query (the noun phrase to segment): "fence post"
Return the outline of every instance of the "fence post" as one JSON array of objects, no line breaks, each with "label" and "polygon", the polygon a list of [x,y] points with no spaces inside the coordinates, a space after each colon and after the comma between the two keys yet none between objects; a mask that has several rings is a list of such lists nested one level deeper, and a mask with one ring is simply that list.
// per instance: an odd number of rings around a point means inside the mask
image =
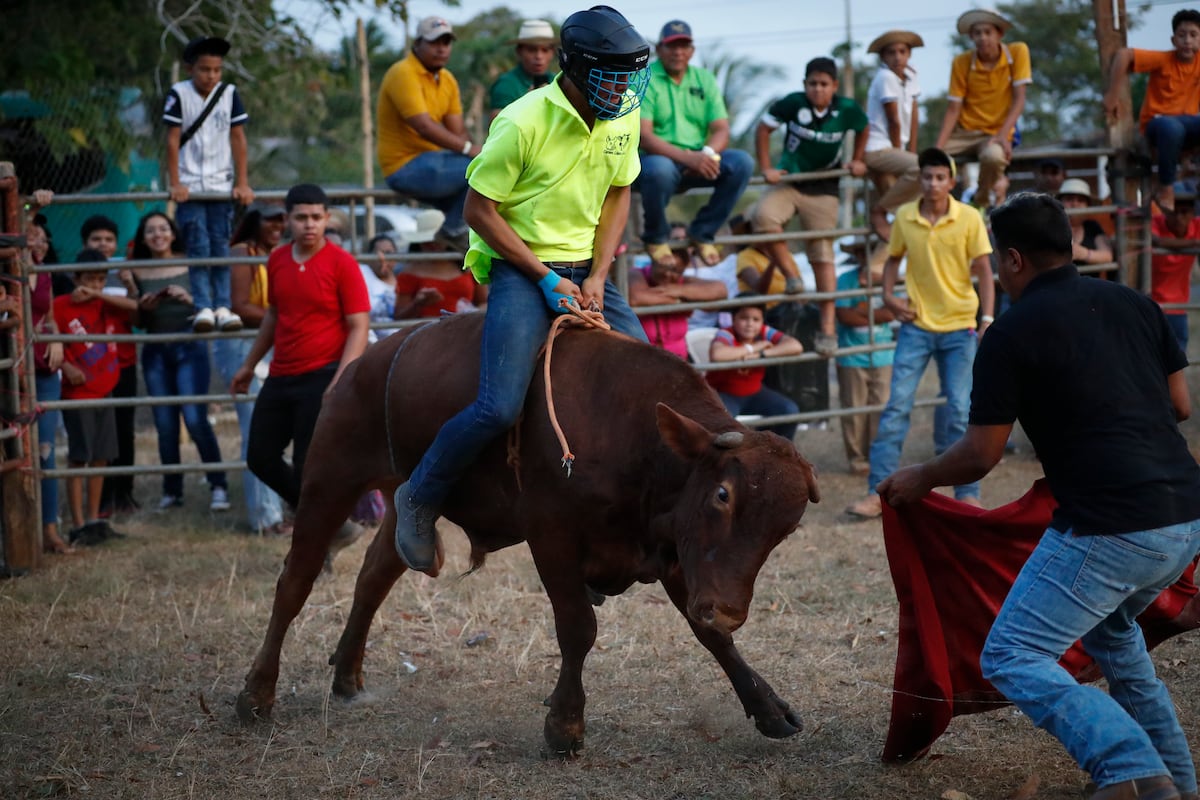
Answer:
[{"label": "fence post", "polygon": [[[0,464],[0,520],[3,534],[5,564],[10,571],[36,568],[42,559],[39,485],[29,467],[35,446],[33,422],[26,422],[19,437],[5,444],[5,458]],[[34,388],[29,359],[21,357],[26,351],[30,318],[29,293],[18,252],[4,259],[5,274],[17,282],[7,284],[21,299],[21,321],[6,338],[9,345],[8,355],[15,361],[4,382],[7,390],[0,413],[12,420],[31,418]],[[2,199],[3,231],[19,235],[23,232],[23,217],[17,179],[12,162],[0,162],[0,192]]]}]

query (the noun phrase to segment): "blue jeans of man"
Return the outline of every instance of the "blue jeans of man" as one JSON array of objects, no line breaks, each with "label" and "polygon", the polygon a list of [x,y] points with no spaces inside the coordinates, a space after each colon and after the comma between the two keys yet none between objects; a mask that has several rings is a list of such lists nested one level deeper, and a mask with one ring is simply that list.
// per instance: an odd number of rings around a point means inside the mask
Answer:
[{"label": "blue jeans of man", "polygon": [[1174,183],[1182,151],[1187,148],[1200,147],[1200,115],[1164,116],[1160,115],[1152,118],[1147,124],[1145,131],[1145,137],[1149,144],[1154,147],[1157,153],[1158,173],[1159,184],[1165,186]]},{"label": "blue jeans of man", "polygon": [[[243,492],[250,528],[259,532],[282,521],[282,504],[279,495],[261,482],[250,470],[246,468],[242,473]],[[223,382],[227,386],[253,345],[253,339],[249,338],[217,339],[213,344],[213,358]],[[234,403],[241,436],[241,457],[246,460],[249,443],[249,432],[254,406],[253,402]],[[256,376],[250,384],[250,392],[256,395],[261,388],[261,383]]]},{"label": "blue jeans of man", "polygon": [[[180,203],[176,210],[175,220],[183,238],[187,256],[193,258],[225,257],[229,256],[229,243],[231,236],[232,203],[228,201],[213,201],[193,202]],[[190,291],[197,309],[231,308],[230,270],[227,266],[189,266]]]},{"label": "blue jeans of man", "polygon": [[472,159],[464,154],[441,150],[422,153],[385,178],[386,183],[392,190],[431,204],[444,212],[445,218],[442,229],[446,234],[454,236],[464,233],[468,228],[463,216],[463,212],[468,186],[465,170]]},{"label": "blue jeans of man", "polygon": [[[902,325],[897,336],[889,399],[880,419],[876,437],[870,449],[869,491],[874,493],[879,483],[898,469],[903,444],[909,430],[911,413],[920,381],[931,359],[936,362],[940,388],[939,396],[946,398],[946,403],[934,408],[934,451],[939,455],[960,439],[965,432],[969,413],[973,361],[977,343],[976,332],[971,328],[941,334],[926,331],[911,323]],[[956,499],[980,496],[978,482],[954,487]]]},{"label": "blue jeans of man", "polygon": [[[718,394],[729,413],[735,417],[740,414],[771,416],[779,416],[800,413],[797,405],[790,397],[763,386],[757,393],[741,397],[723,393]],[[793,442],[798,424],[793,422],[772,426],[767,429]]]},{"label": "blue jeans of man", "polygon": [[673,196],[679,192],[698,187],[713,187],[714,191],[708,202],[696,215],[689,227],[689,235],[694,241],[711,243],[721,225],[726,222],[744,191],[753,172],[754,162],[749,154],[738,150],[726,150],[722,155],[718,178],[711,180],[685,172],[679,164],[666,156],[642,154],[641,159],[641,172],[635,184],[641,196],[644,213],[643,240],[648,243],[662,243],[668,241],[669,231],[666,209]]},{"label": "blue jeans of man", "polygon": [[[208,348],[206,342],[147,343],[142,350],[143,377],[150,397],[168,397],[209,393],[211,371]],[[192,440],[196,445],[203,463],[221,462],[218,440],[207,418],[207,407],[203,404],[192,403],[179,406],[152,406],[157,435],[160,464],[180,464],[180,414]],[[183,498],[184,478],[182,474],[163,475],[163,495]],[[227,488],[225,472],[210,472],[205,474],[211,488]]]},{"label": "blue jeans of man", "polygon": [[[57,410],[45,410],[38,417],[39,460],[41,469],[46,470],[54,469],[56,465],[55,447],[57,430],[62,414]],[[58,480],[54,478],[43,478],[41,482],[41,512],[43,525],[57,523],[59,518]],[[61,400],[61,375],[57,372],[47,374],[35,374],[37,402]]]},{"label": "blue jeans of man", "polygon": [[[1166,587],[1175,582],[1200,548],[1200,519],[1173,526],[1118,535],[1078,536],[1049,527],[1016,579],[989,634],[980,661],[983,675],[1038,726],[1055,736],[1100,787],[1129,780],[1169,774],[1180,792],[1196,792],[1197,784],[1192,758],[1168,691],[1156,674],[1136,619]],[[1108,682],[1108,694],[1093,686],[1079,684],[1057,661],[1079,639]]]},{"label": "blue jeans of man", "polygon": [[[490,289],[481,345],[481,357],[478,398],[444,425],[409,478],[412,502],[438,507],[466,468],[488,444],[511,428],[521,412],[536,365],[538,351],[545,342],[553,317],[540,290],[531,279],[507,262],[497,259],[492,264]],[[609,280],[605,285],[604,316],[613,329],[642,342],[648,342],[643,328],[623,297]],[[585,268],[553,268],[560,275],[580,286],[590,271]]]}]

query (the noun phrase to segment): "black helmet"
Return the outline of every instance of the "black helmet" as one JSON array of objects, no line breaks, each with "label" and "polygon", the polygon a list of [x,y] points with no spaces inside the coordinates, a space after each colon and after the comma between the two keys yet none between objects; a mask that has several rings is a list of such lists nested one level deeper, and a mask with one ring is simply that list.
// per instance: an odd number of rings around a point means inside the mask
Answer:
[{"label": "black helmet", "polygon": [[587,10],[574,13],[562,24],[560,36],[559,62],[566,74],[584,94],[598,119],[616,119],[637,109],[648,84],[649,44],[619,12],[609,6],[595,6]]}]

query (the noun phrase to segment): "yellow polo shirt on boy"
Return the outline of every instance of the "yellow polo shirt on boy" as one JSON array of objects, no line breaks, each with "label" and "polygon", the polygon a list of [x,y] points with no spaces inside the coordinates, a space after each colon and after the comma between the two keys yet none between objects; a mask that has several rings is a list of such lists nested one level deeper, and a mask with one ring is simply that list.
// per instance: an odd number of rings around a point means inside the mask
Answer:
[{"label": "yellow polo shirt on boy", "polygon": [[[738,276],[739,290],[758,294],[758,284],[751,285],[742,280],[741,274],[747,267],[755,270],[760,277],[771,267],[771,258],[753,247],[747,247],[738,253],[736,264],[736,269]],[[773,273],[766,294],[784,294],[786,286],[786,276],[781,269],[776,268]],[[769,307],[778,303],[770,303]]]},{"label": "yellow polo shirt on boy", "polygon": [[449,114],[463,114],[458,84],[453,75],[444,68],[435,73],[426,69],[411,51],[408,56],[392,65],[381,82],[377,105],[377,157],[384,176],[391,175],[421,153],[442,150],[441,146],[425,139],[407,122],[409,118],[425,112],[439,124]]},{"label": "yellow polo shirt on boy", "polygon": [[975,50],[960,54],[953,59],[948,99],[952,102],[962,102],[962,109],[957,125],[968,131],[981,131],[993,134],[998,132],[1012,104],[1012,87],[1032,82],[1031,62],[1028,46],[1023,43],[1001,44],[1001,55],[996,65],[988,69],[979,64]]},{"label": "yellow polo shirt on boy", "polygon": [[948,212],[933,225],[919,213],[919,200],[903,205],[897,210],[888,250],[890,257],[907,257],[906,290],[910,306],[916,313],[915,325],[934,334],[975,328],[979,300],[971,281],[971,261],[992,252],[984,221],[976,209],[950,198]]},{"label": "yellow polo shirt on boy", "polygon": [[[467,180],[473,190],[498,203],[498,212],[541,261],[580,261],[592,258],[596,228],[608,189],[632,184],[639,173],[639,114],[635,111],[615,120],[596,120],[591,131],[562,91],[559,77],[545,88],[530,92],[503,109],[492,124],[482,151],[467,167]],[[487,282],[492,258],[500,256],[472,230],[466,262],[480,282]]]}]

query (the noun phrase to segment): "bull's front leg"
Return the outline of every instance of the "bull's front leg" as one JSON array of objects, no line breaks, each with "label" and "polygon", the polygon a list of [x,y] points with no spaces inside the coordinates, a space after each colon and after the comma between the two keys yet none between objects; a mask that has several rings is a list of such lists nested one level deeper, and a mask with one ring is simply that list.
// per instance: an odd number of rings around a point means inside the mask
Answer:
[{"label": "bull's front leg", "polygon": [[787,738],[799,732],[803,726],[802,720],[759,674],[746,663],[734,644],[731,635],[699,625],[691,620],[687,613],[688,595],[682,574],[676,568],[662,582],[671,600],[687,621],[697,639],[715,658],[727,675],[748,716],[754,718],[756,727],[762,734],[771,738]]},{"label": "bull's front leg", "polygon": [[585,659],[595,641],[597,629],[596,618],[589,599],[582,573],[576,567],[578,560],[560,552],[545,554],[531,546],[539,574],[552,605],[561,657],[560,671],[555,688],[549,699],[550,710],[545,719],[544,736],[551,755],[561,758],[574,757],[583,746],[585,731],[584,711],[586,698],[582,682],[582,672]]}]

